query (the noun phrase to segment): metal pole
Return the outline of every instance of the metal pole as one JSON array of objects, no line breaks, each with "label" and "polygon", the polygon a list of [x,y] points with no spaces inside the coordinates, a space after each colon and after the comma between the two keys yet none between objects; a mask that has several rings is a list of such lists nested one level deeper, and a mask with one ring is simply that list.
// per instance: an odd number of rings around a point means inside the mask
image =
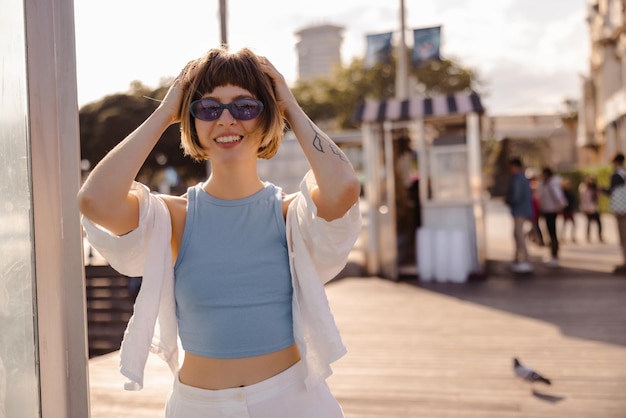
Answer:
[{"label": "metal pole", "polygon": [[228,47],[227,30],[227,4],[226,0],[219,0],[220,15],[221,39],[221,44],[227,48]]},{"label": "metal pole", "polygon": [[[219,5],[220,27],[220,40],[221,44],[224,48],[228,49],[227,26],[227,0],[219,0]],[[210,160],[207,160],[205,164],[206,168],[206,174],[208,178],[211,173],[211,167]]]},{"label": "metal pole", "polygon": [[408,75],[406,49],[406,39],[405,34],[406,30],[405,25],[405,13],[404,0],[400,0],[400,41],[397,50],[397,54],[396,85],[396,90],[395,95],[397,99],[404,99],[408,98]]}]

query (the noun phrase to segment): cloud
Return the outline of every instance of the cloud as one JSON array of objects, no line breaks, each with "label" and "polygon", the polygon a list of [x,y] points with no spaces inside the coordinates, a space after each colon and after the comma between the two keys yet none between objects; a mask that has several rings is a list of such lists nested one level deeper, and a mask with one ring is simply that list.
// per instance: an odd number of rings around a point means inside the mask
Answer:
[{"label": "cloud", "polygon": [[[518,109],[532,86],[539,84],[543,93],[522,107],[540,106],[558,107],[562,96],[577,96],[578,74],[586,71],[589,47],[585,16],[586,0],[501,0],[490,2],[483,0],[439,0],[434,2],[406,2],[406,29],[438,25],[443,25],[443,54],[476,71],[489,85],[493,107],[505,111]],[[109,0],[106,4],[83,0],[75,2],[78,88],[80,104],[126,89],[136,79],[154,87],[162,77],[175,76],[185,63],[219,43],[219,23],[218,4],[199,0],[179,0],[175,6],[163,0]],[[247,46],[271,59],[290,82],[295,81],[297,74],[296,31],[312,24],[329,23],[344,26],[343,58],[346,63],[356,56],[365,55],[365,34],[399,30],[398,2],[382,2],[378,0],[321,0],[285,3],[280,0],[257,2],[230,0],[228,4],[229,41],[233,49]],[[543,80],[554,80],[553,86]]]},{"label": "cloud", "polygon": [[579,80],[578,75],[568,70],[559,69],[551,72],[538,73],[515,62],[501,62],[484,77],[490,81],[487,87],[488,95],[483,99],[486,105],[488,113],[494,115],[503,114],[548,113],[563,111],[563,103],[565,99],[577,98],[579,94],[578,90]]}]

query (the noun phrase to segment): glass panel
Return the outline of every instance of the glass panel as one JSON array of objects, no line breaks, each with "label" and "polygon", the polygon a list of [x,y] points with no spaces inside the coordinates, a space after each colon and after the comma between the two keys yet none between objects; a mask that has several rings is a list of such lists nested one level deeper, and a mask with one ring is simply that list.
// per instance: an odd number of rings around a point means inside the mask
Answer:
[{"label": "glass panel", "polygon": [[442,201],[451,200],[465,200],[470,197],[469,192],[467,160],[467,151],[465,146],[447,146],[443,147],[437,147],[432,150],[432,170],[431,175],[433,199]]},{"label": "glass panel", "polygon": [[2,57],[0,103],[0,321],[0,417],[40,417],[39,386],[36,346],[34,272],[31,209],[32,205],[29,164],[29,138],[27,124],[27,93],[25,47],[24,9],[23,0],[3,0],[0,16],[0,56]]}]

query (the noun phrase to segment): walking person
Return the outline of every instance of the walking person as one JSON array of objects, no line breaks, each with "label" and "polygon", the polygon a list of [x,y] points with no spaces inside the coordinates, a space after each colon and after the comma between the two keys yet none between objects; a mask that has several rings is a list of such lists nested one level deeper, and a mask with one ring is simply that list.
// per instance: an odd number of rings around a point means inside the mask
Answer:
[{"label": "walking person", "polygon": [[563,178],[561,187],[567,203],[561,213],[563,219],[561,233],[562,238],[564,242],[567,240],[567,231],[569,227],[572,243],[576,243],[576,229],[575,214],[577,210],[578,204],[576,196],[572,188],[572,184],[570,178]]},{"label": "walking person", "polygon": [[[117,271],[130,276],[142,276],[142,285],[120,349],[122,374],[130,379],[127,389],[141,390],[148,351],[161,355],[175,375],[164,415],[169,418],[224,417],[293,418],[344,417],[340,406],[325,382],[331,372],[330,364],[346,353],[322,287],[342,269],[360,230],[359,196],[360,186],[353,167],[339,147],[304,114],[282,76],[267,59],[245,49],[232,54],[224,48],[216,48],[188,64],[176,78],[159,107],[96,166],[79,192],[79,205],[89,239]],[[133,179],[165,130],[180,121],[182,149],[194,160],[211,162],[211,172],[207,180],[189,188],[183,196],[158,195]],[[284,134],[285,118],[294,132],[311,168],[304,178],[298,193],[285,195],[279,187],[258,178],[257,159],[270,159],[276,152]],[[177,338],[182,344],[184,359],[179,369]]]},{"label": "walking person", "polygon": [[559,251],[559,243],[557,235],[556,221],[558,214],[566,207],[567,202],[561,187],[561,182],[559,177],[555,175],[550,167],[544,167],[542,170],[542,180],[538,185],[538,191],[541,214],[545,221],[547,230],[550,238],[550,257],[546,264],[549,267],[559,267],[558,255]]},{"label": "walking person", "polygon": [[620,152],[613,157],[612,163],[614,169],[610,181],[610,187],[604,190],[610,197],[610,208],[616,218],[617,222],[620,244],[622,252],[623,261],[622,265],[617,265],[613,273],[620,274],[626,274],[626,170],[624,167],[624,154]]},{"label": "walking person", "polygon": [[532,200],[532,208],[531,229],[528,231],[527,236],[531,242],[539,246],[544,246],[544,240],[539,221],[540,219],[540,209],[539,198],[537,190],[538,181],[536,176],[532,176],[529,180],[530,184]]},{"label": "walking person", "polygon": [[585,177],[584,181],[580,183],[579,188],[580,209],[586,215],[586,236],[587,242],[591,242],[591,227],[592,223],[596,223],[598,241],[603,243],[602,230],[602,224],[598,204],[599,190],[595,178],[589,175]]},{"label": "walking person", "polygon": [[513,234],[515,245],[515,252],[513,261],[511,265],[511,271],[518,273],[530,273],[533,269],[529,261],[529,254],[526,246],[525,225],[533,217],[532,198],[532,192],[528,178],[525,176],[523,166],[521,159],[516,157],[509,160],[510,180],[505,200],[510,209],[514,223]]}]

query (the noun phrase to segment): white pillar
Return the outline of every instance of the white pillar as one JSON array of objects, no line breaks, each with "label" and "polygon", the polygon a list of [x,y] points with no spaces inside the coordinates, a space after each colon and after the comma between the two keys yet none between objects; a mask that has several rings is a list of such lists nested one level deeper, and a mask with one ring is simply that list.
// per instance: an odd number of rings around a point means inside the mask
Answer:
[{"label": "white pillar", "polygon": [[76,84],[76,68],[73,0],[24,0],[27,54],[28,104],[28,119],[31,153],[32,186],[38,335],[42,417],[89,417],[88,364],[86,329],[85,286],[82,250],[82,232],[76,198],[80,182],[80,149]]}]

